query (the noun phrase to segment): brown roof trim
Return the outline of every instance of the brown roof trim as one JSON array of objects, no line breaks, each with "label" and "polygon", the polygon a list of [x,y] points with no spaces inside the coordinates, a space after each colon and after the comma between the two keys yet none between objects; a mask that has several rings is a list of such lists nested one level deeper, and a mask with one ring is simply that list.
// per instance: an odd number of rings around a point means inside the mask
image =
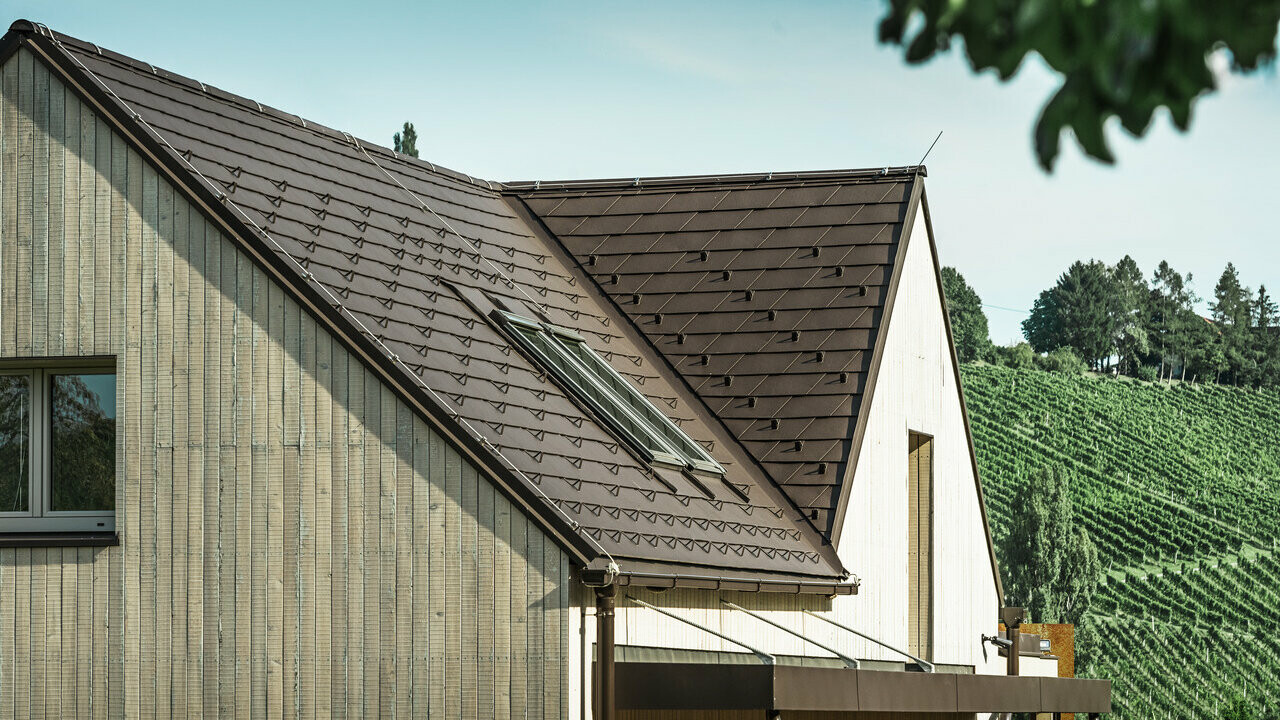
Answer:
[{"label": "brown roof trim", "polygon": [[802,182],[838,180],[843,181],[862,179],[879,181],[887,177],[927,175],[927,169],[924,165],[875,168],[809,171],[646,177],[556,181],[515,181],[502,183],[502,187],[505,192],[525,194],[542,190],[615,190],[629,188],[668,188],[677,187],[752,184],[768,182]]},{"label": "brown roof trim", "polygon": [[900,286],[906,252],[912,236],[914,221],[923,193],[923,166],[919,166],[922,172],[914,176],[893,266],[893,271],[878,330],[871,362],[859,406],[853,438],[840,487],[840,495],[833,514],[830,534],[832,546],[838,548],[861,450],[883,358],[893,310]]},{"label": "brown roof trim", "polygon": [[1098,713],[1111,712],[1111,681],[1068,678],[881,671],[787,665],[619,662],[616,666],[618,710],[741,710],[831,712],[951,713],[1058,712]]},{"label": "brown roof trim", "polygon": [[251,259],[281,285],[337,339],[473,463],[565,549],[584,564],[601,553],[563,517],[454,419],[446,408],[408,382],[408,376],[352,324],[323,295],[313,281],[292,268],[202,182],[185,167],[181,159],[161,141],[159,136],[132,117],[127,109],[81,69],[61,46],[50,30],[26,21],[17,21],[0,43],[11,54],[10,44],[25,44],[42,63],[86,101],[136,150],[192,201],[203,215],[233,239]]},{"label": "brown roof trim", "polygon": [[956,385],[975,484],[980,505],[980,510],[989,553],[990,563],[998,594],[997,605],[1003,605],[1005,596],[988,515],[984,491],[980,476],[967,405],[963,390],[958,359],[942,280],[940,264],[932,227],[927,195],[922,197],[922,205],[935,276],[951,358],[952,369],[956,379]]},{"label": "brown roof trim", "polygon": [[[810,577],[779,575],[771,577],[756,573],[741,572],[737,573],[703,574],[696,568],[664,568],[655,565],[652,569],[624,570],[617,576],[616,583],[621,586],[632,586],[658,590],[674,588],[680,588],[761,593],[813,594],[830,596],[858,594],[859,584],[819,580]],[[718,571],[708,568],[709,573]]]}]

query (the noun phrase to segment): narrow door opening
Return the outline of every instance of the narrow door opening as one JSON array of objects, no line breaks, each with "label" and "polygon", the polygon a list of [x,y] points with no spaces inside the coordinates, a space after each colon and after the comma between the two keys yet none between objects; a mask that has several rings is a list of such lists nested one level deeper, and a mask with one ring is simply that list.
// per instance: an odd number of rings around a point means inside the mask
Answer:
[{"label": "narrow door opening", "polygon": [[909,434],[907,486],[908,586],[908,639],[907,648],[910,653],[927,660],[931,659],[932,633],[932,587],[933,453],[931,437],[914,432]]}]

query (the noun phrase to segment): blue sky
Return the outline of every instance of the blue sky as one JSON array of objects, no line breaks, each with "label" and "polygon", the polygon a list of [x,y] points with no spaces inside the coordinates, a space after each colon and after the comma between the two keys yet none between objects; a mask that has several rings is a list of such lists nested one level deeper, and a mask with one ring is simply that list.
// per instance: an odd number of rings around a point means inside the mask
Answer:
[{"label": "blue sky", "polygon": [[1235,261],[1247,285],[1267,284],[1280,295],[1280,233],[1274,216],[1280,155],[1280,83],[1273,70],[1245,78],[1227,77],[1221,90],[1199,102],[1190,134],[1179,134],[1162,117],[1148,138],[1135,142],[1116,126],[1111,133],[1119,161],[1113,168],[1084,159],[1069,141],[1054,176],[1040,172],[1031,153],[1030,131],[1039,107],[1056,85],[1055,77],[1033,59],[1012,83],[972,74],[955,51],[922,67],[906,67],[898,49],[875,43],[880,2],[560,3],[221,2],[217,3],[8,0],[9,21],[20,16],[384,145],[405,119],[416,123],[422,157],[486,179],[519,180],[864,167],[915,163],[940,129],[945,135],[928,159],[930,203],[942,262],[958,267],[987,302],[995,342],[1011,342],[1035,296],[1075,259],[1097,258],[1112,262],[1130,253],[1149,275],[1161,258],[1195,275],[1195,288],[1207,297],[1227,260]]}]

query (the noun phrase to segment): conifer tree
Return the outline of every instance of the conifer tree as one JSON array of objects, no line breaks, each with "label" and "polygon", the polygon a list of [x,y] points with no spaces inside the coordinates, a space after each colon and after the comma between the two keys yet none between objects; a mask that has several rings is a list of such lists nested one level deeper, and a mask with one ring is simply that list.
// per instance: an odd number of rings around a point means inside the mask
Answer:
[{"label": "conifer tree", "polygon": [[991,343],[989,337],[988,320],[982,308],[981,298],[954,267],[942,267],[941,274],[951,327],[958,358],[963,362],[970,362],[986,358],[990,351]]},{"label": "conifer tree", "polygon": [[406,121],[403,126],[403,131],[395,133],[393,137],[393,147],[396,152],[414,157],[418,157],[418,151],[416,147],[417,134],[412,123]]}]

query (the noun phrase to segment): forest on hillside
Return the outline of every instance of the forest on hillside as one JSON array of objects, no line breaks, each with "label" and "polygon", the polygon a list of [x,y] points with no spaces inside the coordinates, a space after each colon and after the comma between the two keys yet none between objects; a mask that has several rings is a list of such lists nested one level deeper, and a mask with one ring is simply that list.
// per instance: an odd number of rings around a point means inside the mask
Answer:
[{"label": "forest on hillside", "polygon": [[1174,379],[1249,387],[1280,386],[1280,311],[1264,285],[1254,290],[1242,284],[1236,267],[1229,262],[1215,285],[1206,317],[1195,309],[1201,299],[1193,288],[1191,273],[1181,274],[1162,260],[1149,279],[1130,255],[1111,266],[1099,260],[1077,261],[1062,273],[1055,284],[1041,292],[1021,326],[1026,343],[997,348],[990,341],[981,299],[955,268],[943,268],[943,280],[958,352],[962,361],[982,360],[1015,368],[1039,367],[1043,369],[1074,372],[1090,369],[1147,380]]}]

